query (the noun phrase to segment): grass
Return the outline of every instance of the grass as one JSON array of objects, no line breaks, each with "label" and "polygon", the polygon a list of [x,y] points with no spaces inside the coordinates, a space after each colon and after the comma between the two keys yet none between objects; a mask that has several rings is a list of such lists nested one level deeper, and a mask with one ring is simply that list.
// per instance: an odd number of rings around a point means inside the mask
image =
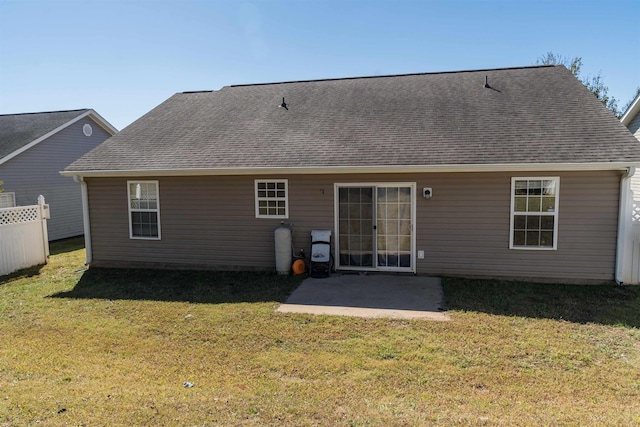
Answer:
[{"label": "grass", "polygon": [[80,241],[68,241],[52,247],[50,264],[0,278],[0,425],[77,425],[104,426],[133,425],[309,425],[382,426],[427,425],[462,426],[485,425],[635,425],[640,424],[640,289],[609,286],[579,287],[449,279],[443,280],[451,322],[438,322],[282,314],[273,311],[300,282],[295,278],[256,273],[158,272],[139,270],[115,271],[83,268],[84,254]]},{"label": "grass", "polygon": [[602,285],[598,286],[568,285],[558,285],[512,282],[492,280],[467,280],[447,279],[444,283],[448,309],[489,313],[497,315],[555,319],[579,323],[597,323],[627,327],[640,328],[640,287]]}]

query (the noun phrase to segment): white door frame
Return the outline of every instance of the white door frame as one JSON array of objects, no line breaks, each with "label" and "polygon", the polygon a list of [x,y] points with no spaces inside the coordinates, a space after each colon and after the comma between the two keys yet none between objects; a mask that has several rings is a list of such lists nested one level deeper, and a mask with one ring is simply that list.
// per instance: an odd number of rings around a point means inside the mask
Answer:
[{"label": "white door frame", "polygon": [[[336,241],[334,245],[334,257],[336,269],[347,270],[370,271],[409,272],[416,273],[416,182],[348,182],[346,183],[334,183],[334,228],[336,237]],[[374,200],[377,201],[376,189],[379,187],[411,187],[411,244],[410,267],[383,267],[377,266],[377,234],[374,229],[374,254],[372,254],[374,261],[374,268],[360,267],[341,266],[339,254],[340,246],[339,211],[339,189],[350,187],[372,187],[374,190]],[[377,208],[374,208],[374,216],[373,220],[377,222],[376,213]]]}]

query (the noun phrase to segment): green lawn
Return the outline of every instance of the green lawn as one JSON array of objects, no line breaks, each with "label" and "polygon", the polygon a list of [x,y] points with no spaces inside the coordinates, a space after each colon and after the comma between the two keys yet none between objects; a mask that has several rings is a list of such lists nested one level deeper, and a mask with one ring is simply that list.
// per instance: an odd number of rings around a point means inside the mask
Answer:
[{"label": "green lawn", "polygon": [[44,425],[105,426],[133,425],[156,426],[298,425],[449,426],[640,425],[640,289],[636,287],[594,286],[588,287],[445,279],[444,285],[451,322],[437,322],[281,314],[273,311],[299,283],[299,279],[261,273],[235,273],[84,270],[82,241],[74,240],[52,245],[50,264],[0,278],[0,426]]}]

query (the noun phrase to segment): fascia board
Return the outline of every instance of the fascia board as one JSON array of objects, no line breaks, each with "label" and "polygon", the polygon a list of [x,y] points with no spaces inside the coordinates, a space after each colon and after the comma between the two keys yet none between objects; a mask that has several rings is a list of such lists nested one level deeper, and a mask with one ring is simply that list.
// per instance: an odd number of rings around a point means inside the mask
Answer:
[{"label": "fascia board", "polygon": [[620,120],[625,126],[628,126],[636,115],[640,112],[640,93],[628,109],[623,115]]},{"label": "fascia board", "polygon": [[38,138],[9,154],[0,160],[0,165],[15,157],[54,135],[64,129],[84,118],[88,116],[92,116],[91,118],[113,136],[117,131],[117,130],[93,110],[89,109],[83,113],[67,122],[52,130]]},{"label": "fascia board", "polygon": [[[118,130],[107,121],[94,110],[90,109],[87,113],[82,115],[83,116],[90,115],[93,120],[99,125],[108,133],[112,136],[119,132]],[[81,117],[77,120],[79,120],[83,117]]]},{"label": "fascia board", "polygon": [[509,171],[526,172],[573,171],[627,170],[630,166],[640,167],[640,162],[602,162],[598,163],[564,163],[542,164],[498,164],[476,165],[426,165],[386,166],[356,166],[324,167],[240,168],[192,169],[158,169],[136,170],[96,170],[92,171],[82,170],[68,170],[59,172],[64,176],[101,177],[184,176],[276,175],[334,174],[395,173],[439,173],[490,172],[505,172]]}]

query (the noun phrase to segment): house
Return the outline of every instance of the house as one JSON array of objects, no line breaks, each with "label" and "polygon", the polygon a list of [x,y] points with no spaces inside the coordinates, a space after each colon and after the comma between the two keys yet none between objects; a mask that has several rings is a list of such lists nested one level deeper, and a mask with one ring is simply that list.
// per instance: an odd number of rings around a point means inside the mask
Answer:
[{"label": "house", "polygon": [[[636,138],[640,141],[640,94],[638,94],[632,103],[624,113],[620,120],[624,126],[626,126]],[[634,199],[640,208],[640,174],[633,176],[631,183],[634,193]]]},{"label": "house", "polygon": [[[633,196],[630,233],[632,236],[631,248],[627,252],[629,269],[631,273],[629,275],[632,280],[627,280],[627,283],[640,284],[640,174],[636,172],[630,180],[630,185],[634,195]],[[638,140],[640,145],[640,92],[636,97],[620,119],[623,125],[625,125]]]},{"label": "house", "polygon": [[624,113],[620,120],[623,125],[627,126],[633,135],[640,141],[640,94],[638,94],[626,111]]},{"label": "house", "polygon": [[49,240],[56,240],[83,234],[83,221],[81,192],[79,186],[70,178],[61,176],[59,172],[72,162],[88,152],[116,133],[116,129],[93,110],[89,109],[80,110],[0,115],[0,176],[5,192],[0,195],[0,207],[7,207],[36,204],[39,195],[43,195],[51,209],[51,218],[48,222]]},{"label": "house", "polygon": [[331,229],[335,268],[344,271],[374,271],[476,277],[494,277],[572,282],[621,281],[622,258],[617,256],[625,239],[618,226],[622,207],[629,203],[629,176],[640,162],[640,147],[624,126],[563,66],[528,67],[228,86],[216,91],[178,93],[62,171],[82,183],[86,205],[88,262],[96,266],[207,269],[275,269],[274,230],[283,222],[294,223],[293,245],[308,252],[311,229]]}]

